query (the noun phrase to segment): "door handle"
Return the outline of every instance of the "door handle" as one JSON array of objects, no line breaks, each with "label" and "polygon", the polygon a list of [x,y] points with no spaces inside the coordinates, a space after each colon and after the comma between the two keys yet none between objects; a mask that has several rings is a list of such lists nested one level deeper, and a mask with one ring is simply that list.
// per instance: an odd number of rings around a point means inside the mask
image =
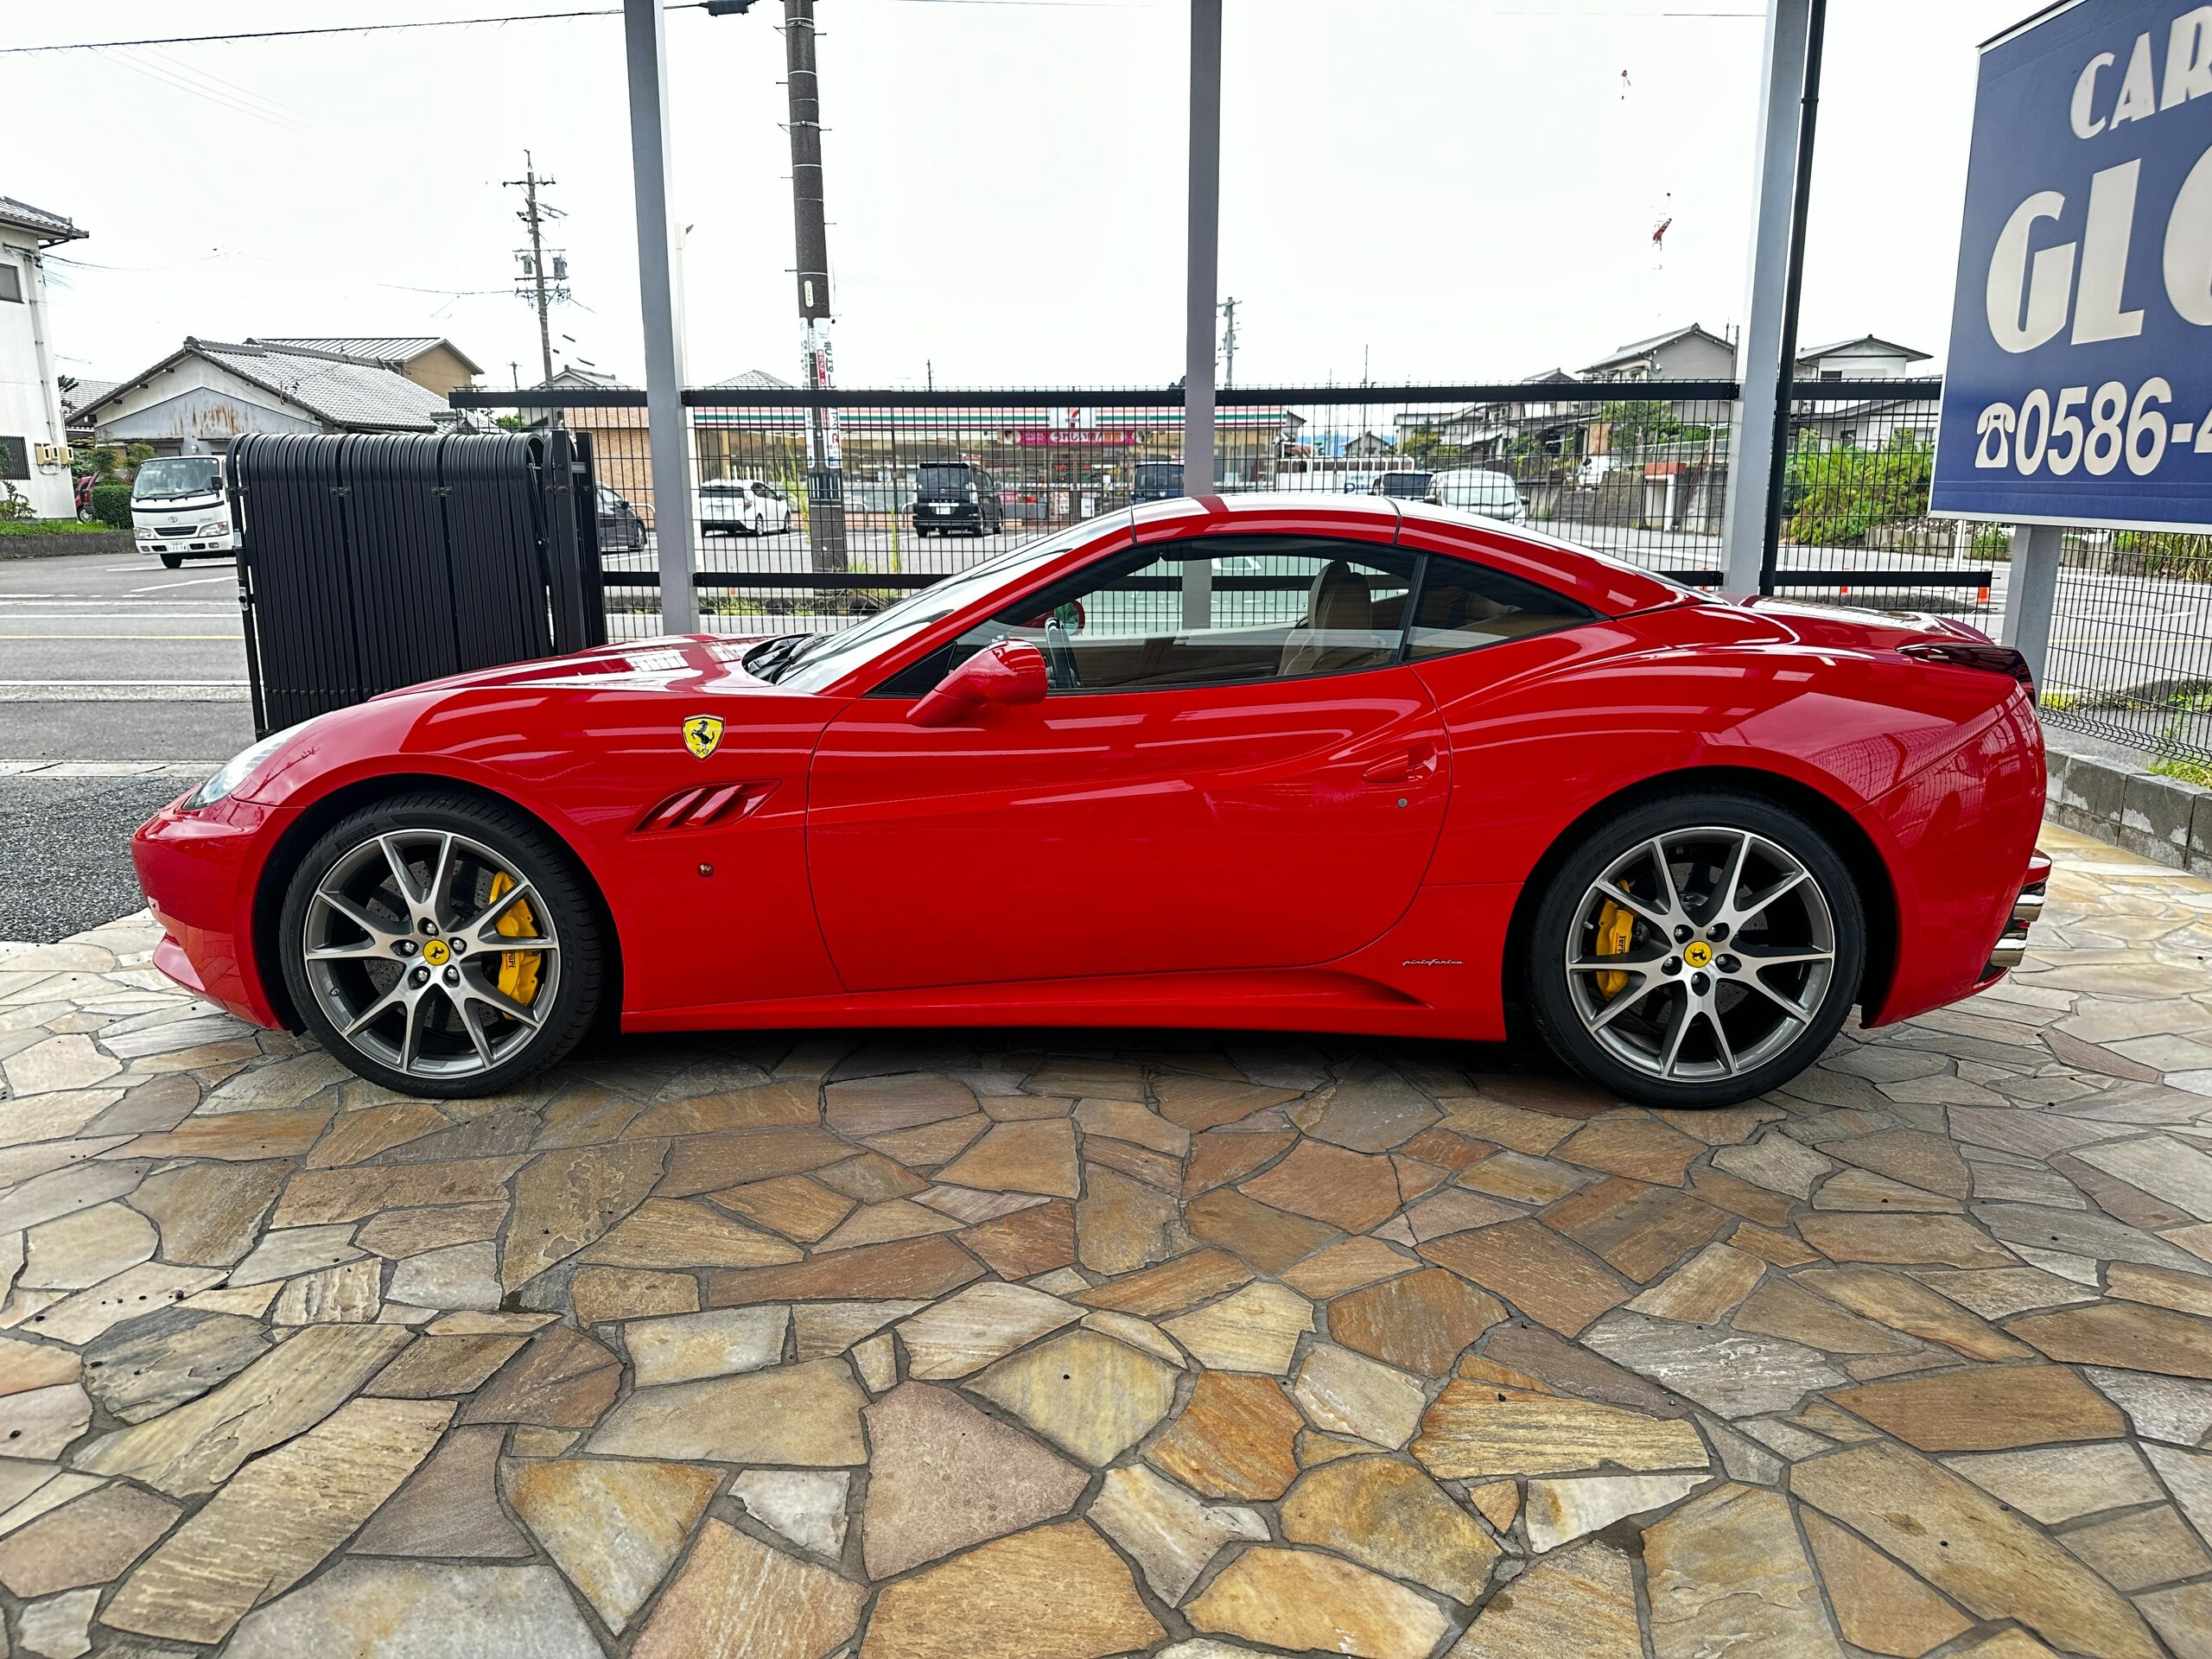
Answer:
[{"label": "door handle", "polygon": [[1364,781],[1376,785],[1405,782],[1417,771],[1433,771],[1436,753],[1433,746],[1421,744],[1402,753],[1374,763],[1363,770],[1361,776]]}]

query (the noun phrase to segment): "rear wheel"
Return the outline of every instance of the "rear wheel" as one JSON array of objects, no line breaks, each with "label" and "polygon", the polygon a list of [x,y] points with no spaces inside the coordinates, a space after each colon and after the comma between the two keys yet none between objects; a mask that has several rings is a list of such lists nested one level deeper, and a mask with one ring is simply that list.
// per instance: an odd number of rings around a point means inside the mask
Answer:
[{"label": "rear wheel", "polygon": [[1743,1101],[1781,1084],[1814,1062],[1840,1027],[1857,995],[1865,950],[1864,909],[1847,868],[1824,838],[1801,817],[1759,798],[1713,792],[1674,796],[1632,811],[1596,834],[1557,870],[1536,913],[1527,968],[1532,1009],[1547,1041],[1570,1065],[1624,1097],[1663,1107],[1720,1106]]},{"label": "rear wheel", "polygon": [[426,792],[378,804],[343,819],[316,842],[291,878],[279,927],[283,969],[295,1007],[324,1047],[372,1081],[417,1096],[454,1097],[493,1092],[563,1058],[591,1027],[604,980],[597,909],[569,858],[543,830],[505,808],[462,796]]}]

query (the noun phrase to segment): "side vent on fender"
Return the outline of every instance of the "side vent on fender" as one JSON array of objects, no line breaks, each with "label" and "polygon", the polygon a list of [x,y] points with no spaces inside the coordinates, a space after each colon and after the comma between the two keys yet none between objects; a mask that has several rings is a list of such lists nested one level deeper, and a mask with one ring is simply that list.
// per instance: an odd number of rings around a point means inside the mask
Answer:
[{"label": "side vent on fender", "polygon": [[760,806],[777,788],[774,781],[756,781],[696,786],[675,794],[648,812],[636,827],[635,834],[697,829],[747,816]]}]

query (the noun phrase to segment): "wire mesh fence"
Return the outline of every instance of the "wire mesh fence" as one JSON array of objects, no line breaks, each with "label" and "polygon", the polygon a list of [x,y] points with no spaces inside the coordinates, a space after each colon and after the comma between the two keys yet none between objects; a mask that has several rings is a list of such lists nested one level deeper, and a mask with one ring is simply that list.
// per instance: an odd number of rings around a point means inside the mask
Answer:
[{"label": "wire mesh fence", "polygon": [[[690,501],[702,628],[738,635],[831,630],[1039,533],[1141,501],[1184,494],[1181,391],[1173,388],[807,391],[775,385],[733,385],[686,391],[696,481]],[[1736,384],[1727,381],[1587,380],[1550,376],[1516,383],[1406,387],[1224,388],[1218,395],[1214,490],[1403,495],[1546,532],[1703,587],[1719,586]],[[1993,632],[2004,602],[2010,537],[2005,528],[1928,516],[1941,381],[1933,379],[1821,380],[1796,387],[1773,591],[1829,604],[1946,612]],[[2049,716],[2132,742],[2212,760],[2212,551],[2200,537],[2069,535],[2049,674]],[[455,395],[454,402],[590,432],[598,463],[600,533],[611,638],[647,638],[661,631],[654,492],[643,392],[598,388]]]}]

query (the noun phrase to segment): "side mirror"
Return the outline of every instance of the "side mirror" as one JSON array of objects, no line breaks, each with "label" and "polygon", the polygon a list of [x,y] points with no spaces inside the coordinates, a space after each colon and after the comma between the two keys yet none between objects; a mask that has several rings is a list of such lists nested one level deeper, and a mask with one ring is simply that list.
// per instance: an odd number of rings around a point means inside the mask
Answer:
[{"label": "side mirror", "polygon": [[967,658],[908,711],[907,721],[924,728],[959,724],[986,705],[1016,706],[1040,702],[1047,694],[1048,680],[1045,658],[1037,646],[1025,640],[1002,639]]}]

